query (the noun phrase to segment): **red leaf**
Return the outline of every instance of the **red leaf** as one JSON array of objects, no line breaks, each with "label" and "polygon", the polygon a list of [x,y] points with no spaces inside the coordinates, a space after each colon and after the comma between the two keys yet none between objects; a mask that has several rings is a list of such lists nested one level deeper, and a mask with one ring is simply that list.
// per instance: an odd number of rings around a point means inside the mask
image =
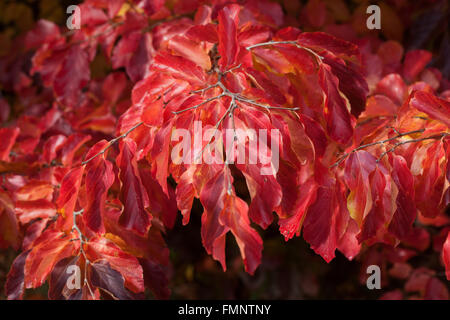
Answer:
[{"label": "red leaf", "polygon": [[450,231],[449,231],[445,242],[442,249],[442,259],[444,263],[446,271],[446,276],[448,281],[449,280],[450,282]]},{"label": "red leaf", "polygon": [[155,57],[152,64],[152,68],[157,71],[166,73],[175,78],[187,81],[192,84],[202,85],[205,80],[205,76],[203,70],[193,62],[182,57],[172,55],[166,52],[162,52]]},{"label": "red leaf", "polygon": [[9,120],[7,119],[9,118],[11,109],[7,101],[4,99],[0,97],[0,123],[3,123]]},{"label": "red leaf", "polygon": [[389,291],[383,294],[379,299],[382,300],[402,300],[403,298],[403,294],[402,290],[398,289],[397,290]]},{"label": "red leaf", "polygon": [[76,107],[79,102],[81,89],[87,84],[90,79],[90,71],[88,57],[87,53],[82,50],[80,46],[72,46],[69,50],[64,60],[58,73],[56,74],[53,86],[59,101],[63,104],[70,107]]},{"label": "red leaf", "polygon": [[202,216],[202,227],[201,232],[203,245],[208,253],[212,255],[214,259],[220,262],[224,270],[226,270],[225,251],[225,239],[226,233],[230,230],[221,224],[219,218],[224,206],[223,198],[228,186],[225,187],[225,176],[223,172],[219,171],[214,178],[207,182],[203,189],[201,191],[200,200],[204,208],[204,212]]},{"label": "red leaf", "polygon": [[15,204],[15,209],[17,216],[18,214],[19,219],[22,224],[26,224],[32,220],[39,218],[49,218],[55,215],[56,213],[55,205],[51,202],[45,199],[37,199],[39,200],[25,201],[17,201]]},{"label": "red leaf", "polygon": [[328,142],[326,135],[322,127],[313,119],[303,114],[300,119],[303,124],[305,128],[306,133],[311,140],[314,146],[315,156],[320,159],[325,153]]},{"label": "red leaf", "polygon": [[116,161],[117,165],[119,168],[119,179],[121,182],[121,188],[120,199],[124,207],[119,223],[127,230],[132,230],[142,235],[146,234],[150,226],[151,217],[145,209],[149,204],[148,196],[142,184],[137,165],[136,156],[136,145],[134,141],[130,139],[124,139],[121,144],[121,151]]},{"label": "red leaf", "polygon": [[[253,143],[246,142],[245,134],[238,138],[237,144],[245,146],[243,148],[237,147],[236,157],[238,158],[236,166],[244,175],[251,199],[249,210],[249,215],[250,219],[265,229],[273,222],[273,211],[279,206],[282,199],[282,192],[281,187],[277,180],[275,171],[273,170],[276,165],[274,159],[280,155],[276,153],[280,148],[280,140],[279,135],[272,132],[272,125],[268,116],[264,113],[254,109],[249,108],[242,115],[245,125],[244,129],[253,129],[261,134],[254,140],[258,140],[258,146]],[[258,155],[259,159],[256,164],[252,163],[251,155]],[[297,127],[297,134],[300,136],[305,133]],[[263,135],[262,132],[267,132],[266,139],[262,139]],[[245,159],[245,162],[241,164],[239,158]],[[240,154],[242,148],[244,154]],[[296,125],[301,126],[301,124],[296,123]],[[304,146],[301,145],[299,149]],[[302,156],[305,156],[306,152]],[[265,158],[263,162],[262,158]]]},{"label": "red leaf", "polygon": [[450,102],[439,98],[429,93],[422,91],[418,91],[414,93],[414,94],[410,102],[411,106],[422,112],[426,113],[432,118],[443,123],[450,128]]},{"label": "red leaf", "polygon": [[189,39],[184,36],[176,36],[169,40],[168,47],[171,50],[176,54],[186,58],[193,62],[204,70],[207,71],[211,69],[211,61],[207,51],[199,42]]},{"label": "red leaf", "polygon": [[250,225],[250,221],[248,218],[248,206],[243,200],[235,196],[231,196],[227,194],[224,198],[224,208],[220,215],[220,222],[225,225],[230,229],[236,240],[240,249],[240,252],[244,262],[245,270],[252,275],[261,262],[262,249],[263,245],[262,240],[259,235]]},{"label": "red leaf", "polygon": [[[286,241],[292,238],[295,234],[299,235],[308,209],[311,204],[315,201],[317,194],[318,185],[314,180],[310,179],[298,187],[299,191],[298,193],[291,192],[295,198],[295,208],[294,214],[288,217],[279,219],[280,233],[284,236]],[[282,205],[286,202],[284,197]],[[283,198],[285,195],[283,192]]]},{"label": "red leaf", "polygon": [[136,49],[132,53],[127,63],[126,67],[127,73],[132,81],[136,82],[144,78],[149,70],[155,51],[153,47],[151,33],[144,33],[140,38]]},{"label": "red leaf", "polygon": [[9,162],[10,158],[10,152],[18,136],[20,131],[19,128],[1,128],[0,131],[0,160]]},{"label": "red leaf", "polygon": [[77,134],[70,135],[62,147],[61,152],[61,160],[63,165],[66,166],[70,166],[72,163],[75,155],[81,146],[91,139],[91,136],[82,134],[80,133],[75,133]]},{"label": "red leaf", "polygon": [[232,186],[232,176],[227,168],[218,171],[214,178],[207,182],[203,188],[200,195],[200,200],[205,210],[202,216],[202,236],[203,244],[208,253],[221,263],[224,270],[226,270],[225,253],[225,241],[227,232],[231,231],[235,237],[241,252],[241,255],[244,261],[246,271],[252,275],[260,263],[262,247],[262,240],[255,230],[250,227],[250,222],[248,218],[248,208],[245,202],[235,196]]},{"label": "red leaf", "polygon": [[21,201],[31,201],[35,200],[44,199],[51,200],[53,197],[54,188],[51,184],[45,181],[35,180],[30,180],[29,182],[16,191],[15,196],[16,196],[16,200]]},{"label": "red leaf", "polygon": [[188,38],[198,42],[202,41],[206,41],[211,43],[215,43],[219,41],[218,40],[217,27],[210,23],[209,24],[203,25],[196,25],[192,27],[187,31],[186,36]]},{"label": "red leaf", "polygon": [[372,191],[372,207],[363,220],[363,223],[360,234],[358,234],[358,239],[360,243],[368,239],[375,237],[385,222],[385,190],[387,182],[385,177],[378,165],[370,175],[369,180]]},{"label": "red leaf", "polygon": [[151,154],[152,159],[155,161],[155,167],[153,168],[155,175],[156,180],[158,181],[162,188],[165,194],[168,195],[168,189],[167,185],[169,153],[170,142],[173,123],[169,120],[157,133],[155,137],[154,142],[153,148]]},{"label": "red leaf", "polygon": [[16,215],[14,211],[14,204],[9,195],[5,191],[0,190],[0,248],[6,248],[10,246],[17,250],[19,249],[20,245],[19,231],[19,227]]},{"label": "red leaf", "polygon": [[73,220],[73,214],[77,201],[80,187],[85,167],[83,166],[74,168],[65,175],[61,183],[60,191],[59,196],[57,200],[57,205],[64,219],[62,220],[64,221],[63,226],[59,226],[64,230],[69,230],[72,228]]},{"label": "red leaf", "polygon": [[[441,141],[436,141],[426,150],[426,157],[422,160],[421,164],[423,168],[426,168],[422,174],[416,177],[416,185],[415,200],[418,208],[425,217],[435,217],[439,212],[434,208],[437,208],[440,202],[441,194],[436,195],[440,199],[434,199],[435,191],[443,180],[442,178],[442,169],[440,165],[441,160],[444,155]],[[430,205],[430,203],[435,203],[435,205]]]},{"label": "red leaf", "polygon": [[[103,218],[108,189],[110,188],[114,181],[114,175],[112,167],[112,163],[106,160],[103,155],[100,155],[88,162],[86,166],[86,179],[85,177],[86,190],[89,190],[86,195],[86,206],[83,215],[83,219],[88,227],[94,232],[103,233],[105,232],[103,222]],[[92,147],[86,156],[86,159],[90,159],[104,149],[107,143],[103,140]]]},{"label": "red leaf", "polygon": [[339,89],[349,100],[351,107],[352,114],[359,115],[364,110],[366,103],[366,98],[369,92],[368,84],[356,66],[350,63],[345,64],[342,60],[327,55],[323,61],[330,66],[333,73],[339,80]]},{"label": "red leaf", "polygon": [[190,166],[181,176],[176,189],[176,196],[177,206],[181,212],[183,216],[183,222],[182,220],[183,225],[188,224],[190,219],[190,214],[194,198],[196,195],[196,191],[194,185],[194,177],[196,166]]},{"label": "red leaf", "polygon": [[406,53],[405,60],[403,66],[403,74],[406,80],[410,82],[414,80],[422,71],[425,67],[432,59],[432,55],[430,52],[423,50],[414,50]]},{"label": "red leaf", "polygon": [[105,218],[105,227],[107,231],[105,237],[117,244],[120,248],[126,252],[132,252],[135,256],[150,259],[158,264],[166,266],[169,262],[169,251],[159,229],[157,228],[150,228],[148,234],[144,237],[134,232],[130,232],[118,224],[118,221],[121,213],[120,210],[108,208]]},{"label": "red leaf", "polygon": [[218,16],[218,36],[219,40],[218,51],[221,57],[219,63],[222,72],[236,64],[239,47],[237,39],[237,28],[239,20],[239,16],[240,6],[235,4],[224,7],[219,13]]},{"label": "red leaf", "polygon": [[324,65],[320,68],[319,75],[319,82],[326,95],[324,113],[327,124],[327,128],[330,135],[334,140],[342,144],[346,144],[351,138],[353,134],[353,129],[351,121],[351,117],[346,102],[340,94],[338,89],[339,85],[339,81],[331,72],[331,67]]},{"label": "red leaf", "polygon": [[37,242],[31,250],[26,260],[25,267],[25,288],[36,288],[42,285],[50,273],[57,262],[67,257],[75,254],[76,252],[78,242],[71,242],[65,233],[49,229],[41,235]]},{"label": "red leaf", "polygon": [[129,300],[133,298],[131,296],[124,286],[124,278],[118,271],[114,270],[106,260],[98,260],[89,266],[89,278],[92,285],[99,288],[103,290],[109,294],[115,299],[122,300]]},{"label": "red leaf", "polygon": [[309,207],[305,217],[304,226],[303,237],[311,246],[313,250],[324,258],[326,262],[330,262],[334,258],[337,245],[337,236],[335,230],[335,219],[339,209],[334,191],[331,187],[320,186],[317,191],[317,197],[315,202]]},{"label": "red leaf", "polygon": [[448,300],[449,298],[449,293],[446,284],[442,283],[440,280],[435,277],[431,277],[427,284],[425,291],[424,299],[427,300]]},{"label": "red leaf", "polygon": [[51,161],[55,159],[57,155],[57,151],[61,149],[62,145],[63,146],[67,139],[64,135],[54,135],[49,138],[45,143],[43,147],[42,160],[43,162],[47,163],[51,163]]},{"label": "red leaf", "polygon": [[25,262],[30,251],[29,250],[23,252],[16,257],[11,267],[6,279],[5,290],[6,295],[8,300],[20,300],[23,298],[24,290],[24,274]]},{"label": "red leaf", "polygon": [[307,2],[307,4],[304,9],[304,16],[308,18],[308,21],[311,26],[315,28],[319,28],[325,24],[327,13],[327,9],[326,5],[323,1],[319,0],[312,0]]},{"label": "red leaf", "polygon": [[156,13],[161,10],[164,6],[165,1],[163,0],[143,0],[145,1],[141,1],[140,6],[144,9],[146,13],[150,16]]},{"label": "red leaf", "polygon": [[41,219],[35,221],[28,226],[26,230],[25,236],[22,243],[22,249],[25,250],[31,249],[33,247],[34,243],[41,235],[47,226],[49,219]]},{"label": "red leaf", "polygon": [[389,227],[389,231],[402,241],[412,230],[412,225],[417,215],[417,210],[414,201],[415,194],[414,191],[414,178],[407,165],[406,161],[403,157],[394,155],[393,158],[393,162],[392,177],[399,190],[396,201],[397,207]]},{"label": "red leaf", "polygon": [[145,105],[141,119],[146,125],[153,126],[161,126],[163,122],[164,103],[163,99],[159,99]]},{"label": "red leaf", "polygon": [[350,191],[350,193],[347,199],[347,205],[350,211],[352,218],[361,226],[365,214],[370,202],[370,197],[371,187],[367,182],[371,173],[376,169],[376,158],[366,151],[361,150],[351,154],[347,160],[345,165],[344,180]]},{"label": "red leaf", "polygon": [[306,32],[300,34],[297,39],[300,44],[306,47],[314,49],[318,51],[325,49],[329,51],[335,55],[342,58],[348,58],[355,57],[359,58],[360,55],[358,47],[354,44],[350,42],[340,39],[326,33],[320,32]]},{"label": "red leaf", "polygon": [[143,269],[145,286],[151,290],[157,299],[169,299],[170,295],[170,290],[168,286],[169,284],[169,280],[166,273],[161,266],[153,262],[149,259],[138,259]]},{"label": "red leaf", "polygon": [[407,87],[402,77],[398,74],[390,74],[386,76],[380,81],[379,81],[376,87],[376,93],[384,94],[385,95],[398,105],[402,105],[408,93]]},{"label": "red leaf", "polygon": [[[169,197],[164,193],[160,185],[151,175],[149,171],[144,169],[140,171],[142,183],[146,190],[149,198],[149,209],[151,214],[158,217],[163,220],[164,225],[168,228],[173,228],[176,218],[178,211],[176,203],[176,199],[175,192],[169,185],[168,188]],[[177,188],[178,189],[180,185],[178,185]]]},{"label": "red leaf", "polygon": [[38,48],[45,44],[49,44],[54,41],[59,39],[61,35],[58,26],[53,22],[41,19],[42,20],[37,21],[35,28],[27,33],[25,40],[25,44],[28,49],[34,48]]},{"label": "red leaf", "polygon": [[109,240],[105,238],[97,237],[90,239],[86,247],[86,254],[88,259],[94,263],[99,260],[105,260],[110,264],[111,268],[119,272],[125,278],[125,286],[132,291],[137,293],[144,291],[143,271],[136,257],[122,251],[119,247]]},{"label": "red leaf", "polygon": [[78,289],[71,289],[67,286],[68,280],[71,275],[72,274],[67,272],[67,268],[70,266],[78,266],[79,256],[70,256],[59,261],[55,266],[49,278],[49,286],[48,295],[50,299],[55,300],[68,300],[72,296],[77,294]]}]

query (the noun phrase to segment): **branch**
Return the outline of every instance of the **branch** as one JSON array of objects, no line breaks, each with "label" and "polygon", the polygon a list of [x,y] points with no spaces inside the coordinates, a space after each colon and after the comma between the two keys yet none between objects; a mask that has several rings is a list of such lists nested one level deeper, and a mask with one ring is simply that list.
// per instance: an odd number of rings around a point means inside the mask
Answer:
[{"label": "branch", "polygon": [[236,99],[237,100],[241,102],[249,103],[250,104],[267,109],[289,110],[293,111],[301,109],[298,107],[277,107],[261,104],[253,100],[249,99],[239,96],[237,96]]},{"label": "branch", "polygon": [[94,294],[87,279],[87,270],[89,263],[90,265],[90,260],[88,259],[84,250],[83,246],[87,241],[87,239],[81,231],[78,226],[76,222],[76,217],[80,215],[84,212],[84,209],[80,209],[82,210],[75,212],[74,210],[73,215],[73,223],[72,230],[78,232],[78,238],[72,240],[76,240],[80,241],[80,253],[83,257],[85,261],[84,276],[84,284],[87,286],[90,293],[93,298]]},{"label": "branch", "polygon": [[119,140],[124,138],[134,130],[143,124],[143,122],[139,122],[139,123],[135,125],[126,132],[120,136],[117,137],[111,140],[105,148],[101,151],[87,160],[83,161],[81,164],[81,165],[85,165],[86,164],[92,160],[100,155],[104,154],[107,150]]},{"label": "branch", "polygon": [[224,120],[228,114],[231,114],[232,116],[235,106],[236,106],[235,99],[233,96],[232,99],[228,108],[224,114],[222,116],[217,123],[216,123],[214,132],[207,144],[204,146],[200,153],[200,154],[197,155],[196,160],[200,160],[199,159],[203,154],[206,148],[209,146],[216,134],[220,125]]},{"label": "branch", "polygon": [[224,75],[233,71],[240,68],[242,65],[242,63],[238,65],[234,67],[233,67],[226,71],[221,74]]},{"label": "branch", "polygon": [[[337,162],[333,164],[330,168],[337,167],[353,153],[366,148],[377,145],[383,145],[387,143],[395,140],[402,137],[414,134],[423,133],[425,132],[425,129],[416,130],[403,133],[400,132],[393,127],[394,132],[399,133],[395,136],[384,140],[362,145],[343,155]],[[432,140],[441,139],[445,137],[450,135],[450,133],[441,133],[439,134],[422,138],[407,140],[396,143],[392,148],[382,153],[380,157],[376,160],[378,162],[387,154],[396,150],[399,146],[411,143],[419,142],[428,140]]]},{"label": "branch", "polygon": [[[338,166],[348,157],[353,153],[366,148],[377,145],[381,145],[399,138],[405,136],[418,133],[422,133],[426,130],[424,129],[420,129],[422,130],[418,130],[402,133],[400,133],[394,137],[390,138],[380,141],[362,145],[354,149],[350,152],[345,154],[334,164],[329,168],[332,168]],[[394,131],[398,132],[397,130]]]},{"label": "branch", "polygon": [[449,135],[450,135],[449,133],[442,133],[440,134],[428,137],[416,139],[408,140],[396,143],[392,148],[382,153],[378,159],[377,158],[377,162],[380,162],[384,156],[391,152],[395,151],[399,146],[412,143],[424,141],[428,140],[432,140],[441,139]]},{"label": "branch", "polygon": [[[226,95],[224,94],[220,94],[220,95],[210,98],[202,102],[201,103],[191,107],[184,109],[180,111],[172,111],[173,114],[177,115],[189,110],[196,109],[201,106],[207,103],[211,102],[224,96]],[[201,90],[204,90],[210,89],[209,87],[207,88]],[[214,86],[210,86],[211,88]]]},{"label": "branch", "polygon": [[306,50],[307,51],[317,58],[319,63],[324,59],[323,57],[319,55],[314,51],[313,50],[306,47],[302,46],[295,41],[268,41],[270,42],[266,42],[253,45],[247,47],[245,48],[249,51],[254,48],[279,44],[291,44],[295,46],[300,49]]}]

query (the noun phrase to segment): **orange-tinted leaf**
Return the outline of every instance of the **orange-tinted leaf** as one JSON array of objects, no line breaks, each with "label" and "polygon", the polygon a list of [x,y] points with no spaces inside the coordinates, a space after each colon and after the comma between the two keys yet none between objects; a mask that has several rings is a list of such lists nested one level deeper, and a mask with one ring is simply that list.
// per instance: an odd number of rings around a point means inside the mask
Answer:
[{"label": "orange-tinted leaf", "polygon": [[25,201],[17,201],[15,204],[15,211],[18,216],[21,223],[25,224],[29,222],[34,219],[41,218],[50,218],[56,214],[56,210],[55,205],[51,202],[45,199],[37,199],[39,200]]},{"label": "orange-tinted leaf", "polygon": [[42,285],[50,273],[57,262],[67,257],[75,254],[79,242],[71,242],[69,237],[62,232],[56,231],[50,229],[42,234],[38,241],[31,250],[26,260],[25,267],[25,288],[36,288]]},{"label": "orange-tinted leaf", "polygon": [[76,204],[80,187],[83,174],[85,167],[84,166],[74,168],[65,175],[61,183],[60,193],[56,203],[59,209],[63,216],[64,220],[63,226],[61,226],[63,230],[68,230],[72,228],[73,220],[73,214]]},{"label": "orange-tinted leaf", "polygon": [[152,66],[155,70],[166,73],[177,79],[183,80],[187,81],[192,84],[197,84],[201,85],[205,80],[205,76],[202,69],[193,62],[184,58],[179,56],[175,56],[165,52],[164,52],[157,55],[154,59]]},{"label": "orange-tinted leaf", "polygon": [[137,293],[144,291],[143,271],[136,257],[124,252],[116,245],[111,241],[105,238],[95,237],[88,242],[86,249],[87,258],[94,263],[99,260],[106,260],[114,270],[119,271],[125,280],[125,286],[132,291]]},{"label": "orange-tinted leaf", "polygon": [[422,91],[415,92],[415,93],[410,101],[411,106],[422,112],[426,113],[432,118],[443,123],[449,127],[450,127],[450,102],[439,98],[429,93]]}]

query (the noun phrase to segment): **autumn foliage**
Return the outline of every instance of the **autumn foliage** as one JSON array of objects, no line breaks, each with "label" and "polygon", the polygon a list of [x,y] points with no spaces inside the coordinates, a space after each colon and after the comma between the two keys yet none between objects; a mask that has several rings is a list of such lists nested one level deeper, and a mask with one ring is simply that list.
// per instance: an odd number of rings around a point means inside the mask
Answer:
[{"label": "autumn foliage", "polygon": [[[302,237],[314,252],[330,263],[338,251],[350,260],[359,259],[363,273],[367,265],[392,266],[384,281],[391,277],[406,280],[405,287],[386,294],[384,298],[402,298],[415,291],[415,298],[448,298],[447,282],[450,278],[450,87],[447,74],[429,64],[438,53],[421,49],[406,50],[393,19],[395,5],[381,5],[387,17],[381,31],[370,32],[357,27],[365,24],[365,1],[351,13],[344,1],[299,1],[86,0],[81,3],[81,28],[73,31],[42,18],[29,30],[11,38],[9,50],[0,56],[0,81],[3,95],[0,99],[0,248],[13,248],[18,254],[10,268],[5,287],[7,299],[21,299],[25,291],[48,283],[49,299],[142,299],[146,288],[159,299],[170,298],[170,258],[164,236],[178,221],[188,226],[194,201],[201,201],[201,240],[205,251],[227,271],[226,239],[231,236],[237,244],[246,273],[255,274],[265,252],[261,231],[275,225],[288,247],[293,237]],[[178,142],[172,139],[173,130],[183,128],[195,136],[194,122],[219,130],[276,130],[280,131],[278,171],[263,176],[260,170],[272,170],[273,163],[178,163],[170,156]],[[432,246],[438,263],[436,269],[423,267],[412,270],[409,260],[422,254]],[[257,152],[247,140],[233,139],[233,150],[224,150],[224,156],[234,158]],[[82,272],[81,289],[68,289],[66,268],[76,265]],[[230,136],[204,141],[200,149],[225,145]]]}]

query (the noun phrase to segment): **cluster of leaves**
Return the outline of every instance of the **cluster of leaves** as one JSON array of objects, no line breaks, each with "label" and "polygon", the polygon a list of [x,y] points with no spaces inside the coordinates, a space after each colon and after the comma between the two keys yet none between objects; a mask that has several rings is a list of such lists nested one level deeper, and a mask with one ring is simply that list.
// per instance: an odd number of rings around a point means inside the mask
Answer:
[{"label": "cluster of leaves", "polygon": [[[286,241],[301,234],[313,250],[329,263],[338,249],[349,259],[360,258],[367,264],[394,264],[392,274],[409,279],[405,292],[419,292],[421,298],[448,297],[448,292],[433,270],[421,269],[412,274],[408,260],[428,249],[431,235],[450,280],[450,220],[447,210],[450,204],[450,84],[438,69],[427,67],[433,55],[425,50],[405,51],[396,40],[383,42],[373,37],[351,38],[341,25],[342,39],[322,30],[331,6],[331,1],[308,1],[300,16],[313,17],[325,11],[324,17],[309,18],[304,32],[291,24],[278,3],[266,1],[198,1],[86,0],[81,5],[81,30],[66,31],[48,20],[39,20],[31,31],[17,38],[7,55],[0,57],[0,81],[6,96],[0,100],[0,171],[3,185],[0,191],[0,246],[21,251],[11,268],[6,285],[8,299],[21,299],[25,290],[49,283],[49,298],[56,299],[142,298],[146,287],[158,298],[169,298],[169,252],[162,235],[173,227],[179,210],[184,225],[189,223],[194,198],[203,205],[201,238],[205,250],[227,270],[225,245],[228,233],[236,240],[247,273],[253,274],[261,262],[263,242],[256,228],[264,229],[276,222]],[[179,141],[172,141],[172,132],[179,128],[196,135],[196,120],[219,133],[199,146],[189,143],[194,155],[232,145],[222,156],[228,160],[217,163],[178,161],[192,155],[176,153]],[[251,142],[226,135],[227,130],[280,130],[278,171],[273,162],[254,164],[248,157],[259,152]],[[67,267],[75,265],[81,269],[82,288],[69,289]],[[244,180],[250,199],[247,203],[237,189],[235,181]],[[92,68],[101,61],[107,62],[106,71],[93,73]],[[272,154],[271,145],[265,148],[269,159]],[[395,291],[391,296],[403,296],[403,292]],[[440,234],[430,234],[429,227]]]}]

